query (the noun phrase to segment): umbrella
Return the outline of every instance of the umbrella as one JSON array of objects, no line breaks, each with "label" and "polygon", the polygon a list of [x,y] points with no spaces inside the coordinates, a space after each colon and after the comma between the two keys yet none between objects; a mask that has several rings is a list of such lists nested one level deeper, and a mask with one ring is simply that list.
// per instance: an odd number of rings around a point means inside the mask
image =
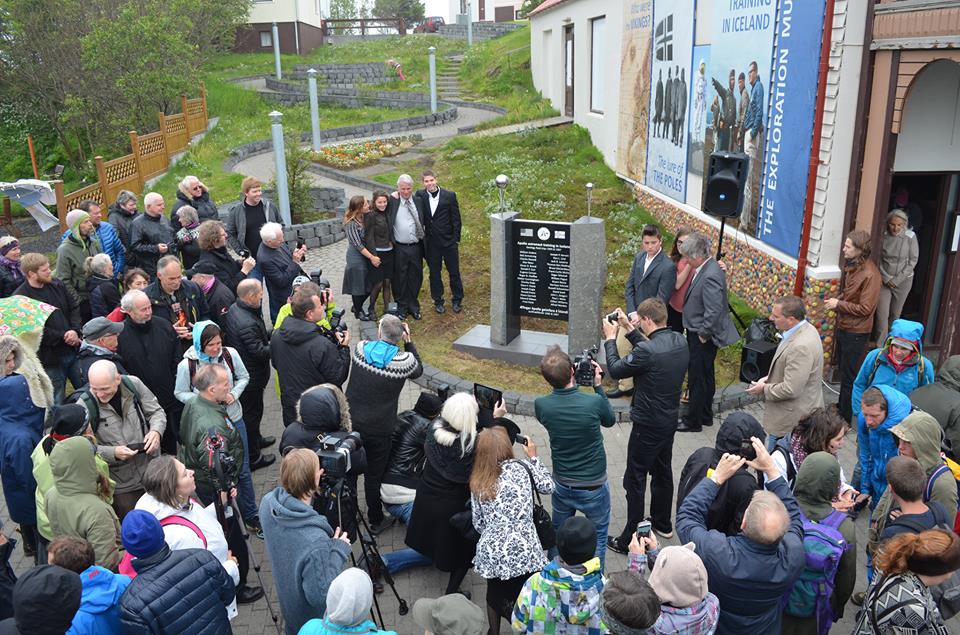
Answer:
[{"label": "umbrella", "polygon": [[48,317],[58,307],[20,295],[15,295],[5,298],[0,298],[0,336],[6,335],[19,336],[29,333],[41,332]]},{"label": "umbrella", "polygon": [[38,223],[43,232],[60,223],[58,218],[49,212],[44,205],[56,205],[56,196],[48,182],[34,179],[21,179],[13,183],[0,182],[0,193],[23,206]]}]

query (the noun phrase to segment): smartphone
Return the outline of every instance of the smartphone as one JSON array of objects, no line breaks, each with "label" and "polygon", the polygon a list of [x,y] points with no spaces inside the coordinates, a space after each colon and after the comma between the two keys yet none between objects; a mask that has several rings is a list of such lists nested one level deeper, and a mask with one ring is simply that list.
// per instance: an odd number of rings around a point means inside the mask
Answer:
[{"label": "smartphone", "polygon": [[474,395],[481,409],[492,411],[495,407],[502,399],[503,392],[490,387],[474,383]]},{"label": "smartphone", "polygon": [[126,444],[129,449],[135,451],[139,452],[143,452],[145,448],[145,442],[140,442],[138,443],[130,443]]},{"label": "smartphone", "polygon": [[649,535],[653,524],[649,520],[645,520],[638,523],[636,531],[637,538],[639,539],[650,536]]},{"label": "smartphone", "polygon": [[[305,242],[302,237],[301,232],[298,231],[296,235],[297,235],[297,239],[296,248],[299,249],[305,246]],[[305,262],[305,255],[300,257],[300,262]]]},{"label": "smartphone", "polygon": [[528,437],[522,434],[517,434],[515,438],[516,439],[516,443],[526,446],[528,445]]},{"label": "smartphone", "polygon": [[871,499],[870,496],[864,496],[862,499],[856,502],[853,507],[853,511],[858,513],[864,509],[867,506]]}]

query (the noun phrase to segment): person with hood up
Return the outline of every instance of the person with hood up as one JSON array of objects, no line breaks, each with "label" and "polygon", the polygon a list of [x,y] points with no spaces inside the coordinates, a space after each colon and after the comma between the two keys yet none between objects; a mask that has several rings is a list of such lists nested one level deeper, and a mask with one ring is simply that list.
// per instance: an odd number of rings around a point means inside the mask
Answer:
[{"label": "person with hood up", "polygon": [[52,400],[52,386],[46,376],[41,373],[46,382],[35,385],[25,376],[17,372],[24,360],[23,347],[14,336],[2,336],[0,340],[0,362],[4,363],[0,371],[0,423],[0,479],[8,512],[10,519],[19,524],[23,541],[24,555],[36,558],[38,552],[37,516],[34,500],[37,485],[34,479],[30,454],[41,438],[44,424],[45,408],[33,399],[33,392],[39,393],[42,405]]},{"label": "person with hood up", "polygon": [[170,213],[170,227],[175,232],[181,228],[177,213],[182,206],[191,206],[196,210],[201,223],[210,220],[218,221],[220,217],[218,208],[210,196],[207,188],[196,176],[188,175],[180,181]]},{"label": "person with hood up", "polygon": [[291,425],[296,419],[296,405],[303,392],[309,387],[325,383],[341,386],[347,378],[351,366],[350,332],[336,333],[334,341],[317,325],[317,321],[326,317],[326,304],[332,295],[327,291],[321,292],[317,284],[305,283],[291,297],[291,315],[273,332],[270,343],[272,364],[277,371],[284,426]]},{"label": "person with hood up", "polygon": [[337,576],[330,585],[326,600],[326,614],[322,619],[314,618],[307,622],[299,631],[299,635],[337,635],[348,634],[397,635],[394,631],[379,630],[370,617],[373,600],[373,588],[371,580],[366,572],[357,568],[348,568]]},{"label": "person with hood up", "polygon": [[879,266],[882,282],[876,312],[876,321],[877,341],[882,346],[886,340],[889,327],[893,321],[898,319],[913,283],[914,272],[919,259],[919,243],[916,235],[910,227],[908,213],[898,208],[890,211],[886,219],[886,230],[883,234]]},{"label": "person with hood up", "polygon": [[82,590],[80,607],[74,618],[66,635],[120,635],[121,631],[119,616],[119,600],[132,580],[128,576],[117,574],[94,564],[95,558],[93,547],[89,541],[71,536],[63,536],[50,543],[48,550],[49,563],[76,573],[80,575]]},{"label": "person with hood up", "polygon": [[[321,384],[307,389],[302,395],[297,404],[297,419],[283,431],[280,442],[280,454],[285,455],[294,448],[305,448],[316,451],[322,447],[322,439],[331,434],[341,439],[353,430],[350,407],[342,390],[333,384]],[[355,476],[364,472],[366,465],[366,455],[363,446],[353,453],[351,475]]]},{"label": "person with hood up", "polygon": [[877,348],[867,354],[853,385],[852,394],[852,405],[854,418],[860,414],[860,399],[864,391],[871,386],[886,385],[895,388],[904,395],[908,395],[918,387],[934,383],[934,363],[922,354],[923,325],[917,322],[901,319],[893,321],[888,339]]},{"label": "person with hood up", "polygon": [[584,516],[572,516],[563,523],[556,536],[559,554],[526,581],[513,609],[512,624],[513,632],[538,633],[565,633],[569,635],[592,635],[604,632],[604,627],[598,610],[604,585],[599,556],[595,556],[596,530],[594,523]]},{"label": "person with hood up", "polygon": [[61,280],[71,290],[78,301],[82,319],[85,321],[90,319],[89,291],[87,287],[87,277],[84,270],[84,265],[87,258],[103,252],[96,236],[93,223],[90,219],[90,213],[75,208],[66,215],[66,223],[69,228],[69,235],[57,248],[56,268],[54,272],[55,277]]},{"label": "person with hood up", "polygon": [[187,635],[224,635],[232,632],[226,610],[235,597],[234,583],[215,556],[207,549],[187,549],[171,550],[166,543],[162,525],[152,514],[142,510],[132,510],[123,521],[123,545],[134,557],[132,565],[137,574],[120,600],[120,619],[124,634],[145,633]]},{"label": "person with hood up", "polygon": [[13,590],[14,617],[8,618],[0,622],[0,635],[62,635],[67,632],[81,605],[82,587],[80,578],[76,573],[55,565],[43,565],[30,569],[19,578]]},{"label": "person with hood up", "polygon": [[[807,520],[819,523],[833,514],[844,514],[833,509],[833,501],[837,498],[841,483],[841,472],[839,464],[834,456],[826,452],[814,452],[806,457],[797,472],[794,493],[802,513]],[[838,529],[847,546],[841,557],[834,581],[834,586],[830,604],[836,622],[842,619],[845,605],[852,595],[857,575],[856,529],[852,519],[844,515]],[[805,617],[792,616],[785,611],[783,615],[782,633],[786,635],[816,635],[824,630],[818,629],[817,616]]]},{"label": "person with hood up", "polygon": [[960,355],[954,355],[942,362],[934,383],[921,386],[909,393],[910,400],[916,407],[928,413],[936,419],[943,430],[953,449],[952,454],[955,461],[960,455]]},{"label": "person with hood up", "polygon": [[640,540],[634,532],[629,548],[628,565],[629,571],[644,577],[650,571],[648,582],[660,601],[660,614],[656,621],[646,632],[652,635],[712,635],[716,629],[719,612],[719,599],[708,590],[708,574],[692,543],[660,549],[655,532]]},{"label": "person with hood up", "polygon": [[[958,511],[958,494],[955,480],[949,469],[940,470],[945,465],[941,452],[942,431],[936,420],[928,413],[921,411],[914,411],[889,429],[898,447],[899,455],[917,459],[925,475],[925,485],[929,483],[929,497],[925,492],[924,502],[936,502],[943,506],[949,523],[953,523]],[[888,487],[882,494],[872,517],[871,533],[875,543],[889,521],[891,512],[898,508]]]},{"label": "person with hood up", "polygon": [[52,488],[46,493],[45,506],[53,537],[68,535],[86,539],[93,545],[96,558],[94,563],[115,572],[123,555],[120,536],[120,523],[112,507],[104,502],[100,496],[100,477],[97,469],[94,444],[87,438],[74,436],[57,443],[50,454],[49,463],[54,482]]},{"label": "person with hood up", "polygon": [[[737,410],[728,416],[717,432],[715,448],[703,447],[691,454],[681,472],[678,485],[676,509],[679,510],[684,500],[702,478],[710,476],[725,453],[737,454],[751,437],[765,438],[766,434],[758,421],[750,414]],[[733,537],[739,533],[744,511],[749,504],[754,492],[761,488],[758,479],[745,464],[721,486],[707,513],[706,522],[707,529],[715,529]]]},{"label": "person with hood up", "polygon": [[309,620],[323,616],[327,609],[328,590],[350,557],[351,549],[349,537],[338,528],[332,529],[326,519],[312,508],[312,498],[319,488],[323,473],[317,453],[305,448],[291,450],[283,459],[280,471],[280,486],[265,495],[261,501],[260,510],[268,556],[273,564],[272,570],[287,635],[296,635]]},{"label": "person with hood up", "polygon": [[[35,500],[39,538],[38,557],[41,565],[46,563],[47,547],[54,538],[53,532],[46,511],[46,495],[54,485],[54,479],[50,465],[49,457],[55,446],[60,442],[71,437],[82,436],[86,438],[92,443],[96,443],[85,408],[78,404],[64,404],[53,409],[49,419],[50,433],[42,438],[31,454],[33,473],[36,483]],[[97,496],[108,505],[112,505],[115,482],[110,479],[109,466],[100,454],[95,454],[95,466],[97,474]]]},{"label": "person with hood up", "polygon": [[229,376],[230,389],[225,398],[226,415],[235,427],[243,446],[243,456],[237,484],[239,508],[249,526],[258,526],[256,497],[249,462],[249,448],[240,397],[249,383],[249,374],[240,355],[235,348],[223,345],[222,330],[213,321],[203,320],[193,326],[193,346],[187,350],[177,368],[175,395],[178,400],[185,404],[196,398],[199,393],[193,383],[196,374],[203,366],[215,364],[224,368]]},{"label": "person with hood up", "polygon": [[869,387],[860,399],[861,411],[858,417],[858,457],[861,473],[859,488],[860,492],[871,497],[871,511],[876,507],[887,485],[885,470],[887,461],[898,453],[898,443],[891,429],[905,419],[911,412],[912,406],[908,397],[894,388],[886,385]]}]

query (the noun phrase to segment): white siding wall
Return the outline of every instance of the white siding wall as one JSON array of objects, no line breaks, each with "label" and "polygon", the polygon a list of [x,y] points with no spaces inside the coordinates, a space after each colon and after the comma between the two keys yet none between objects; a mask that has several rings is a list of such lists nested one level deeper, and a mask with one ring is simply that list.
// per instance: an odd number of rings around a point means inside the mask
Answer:
[{"label": "white siding wall", "polygon": [[[329,10],[329,0],[301,0],[253,0],[248,23],[293,22],[296,18],[299,10],[299,22],[319,27],[323,18]],[[321,10],[318,14],[318,5]]]},{"label": "white siding wall", "polygon": [[[574,117],[576,123],[589,130],[594,144],[603,154],[606,163],[613,169],[616,164],[617,140],[619,132],[620,63],[624,9],[621,2],[598,0],[580,0],[566,3],[531,18],[531,68],[535,87],[562,113],[564,109],[564,66],[563,49],[564,27],[572,24],[574,31]],[[604,71],[603,83],[605,90],[605,113],[590,113],[591,67],[591,19],[605,16],[604,42],[601,47],[603,60],[595,65]]]}]

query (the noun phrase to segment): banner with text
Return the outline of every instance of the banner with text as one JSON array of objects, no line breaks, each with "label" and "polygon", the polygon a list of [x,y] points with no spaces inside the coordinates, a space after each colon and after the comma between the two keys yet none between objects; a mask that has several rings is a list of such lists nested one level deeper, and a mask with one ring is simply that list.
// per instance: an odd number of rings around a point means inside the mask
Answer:
[{"label": "banner with text", "polygon": [[802,226],[817,93],[819,57],[819,49],[821,42],[825,0],[783,0],[780,9],[771,77],[771,100],[763,179],[762,202],[757,225],[757,237],[783,252],[796,257],[799,250],[799,230]]},{"label": "banner with text", "polygon": [[695,0],[654,0],[649,106],[650,117],[646,169],[646,185],[679,201],[685,201],[687,170],[686,166],[688,135],[686,127],[690,92],[689,84],[694,31]]}]

